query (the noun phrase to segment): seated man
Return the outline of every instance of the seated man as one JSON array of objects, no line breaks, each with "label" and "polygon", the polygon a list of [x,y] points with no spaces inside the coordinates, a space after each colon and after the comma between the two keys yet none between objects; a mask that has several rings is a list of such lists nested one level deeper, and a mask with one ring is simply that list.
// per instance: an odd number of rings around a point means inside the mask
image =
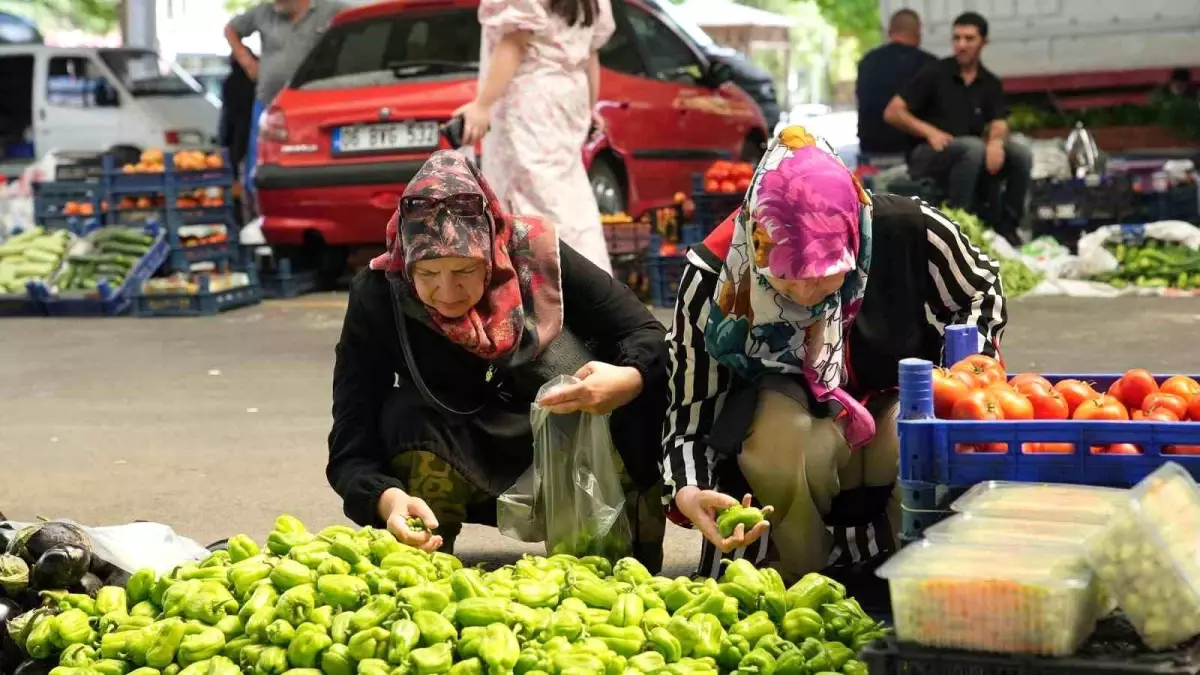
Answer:
[{"label": "seated man", "polygon": [[906,8],[894,13],[889,22],[888,36],[889,42],[868,52],[859,63],[856,90],[858,110],[858,133],[861,152],[873,155],[905,155],[917,140],[903,131],[884,122],[884,111],[893,97],[928,64],[936,60],[934,56],[921,49],[921,22],[917,13]]},{"label": "seated man", "polygon": [[1009,140],[1008,113],[1000,80],[982,65],[980,57],[988,36],[988,24],[982,16],[968,11],[955,19],[953,35],[954,56],[930,64],[889,103],[884,117],[888,123],[923,140],[910,151],[908,157],[909,169],[914,178],[933,178],[945,190],[948,201],[952,206],[979,213],[979,179],[987,178],[984,193],[994,212],[979,214],[1011,243],[1019,244],[1016,231],[1023,216],[1033,157],[1026,147]]}]

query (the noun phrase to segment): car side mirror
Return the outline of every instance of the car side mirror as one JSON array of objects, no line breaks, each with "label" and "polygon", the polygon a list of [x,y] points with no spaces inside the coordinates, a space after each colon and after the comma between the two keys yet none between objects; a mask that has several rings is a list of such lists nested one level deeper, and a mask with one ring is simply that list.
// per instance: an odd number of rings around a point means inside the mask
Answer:
[{"label": "car side mirror", "polygon": [[719,61],[713,60],[710,65],[706,77],[706,84],[712,88],[716,88],[734,79],[734,73],[732,68],[729,64]]}]

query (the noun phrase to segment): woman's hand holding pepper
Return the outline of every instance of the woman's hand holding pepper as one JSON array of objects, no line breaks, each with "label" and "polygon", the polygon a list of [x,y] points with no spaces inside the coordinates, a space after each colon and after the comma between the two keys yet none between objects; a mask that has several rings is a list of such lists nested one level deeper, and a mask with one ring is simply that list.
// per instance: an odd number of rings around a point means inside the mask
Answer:
[{"label": "woman's hand holding pepper", "polygon": [[597,414],[605,414],[630,402],[642,392],[643,382],[640,372],[636,368],[617,366],[597,361],[586,363],[574,376],[581,382],[556,388],[537,401],[538,405],[558,415],[580,411]]},{"label": "woman's hand holding pepper", "polygon": [[[747,531],[740,523],[729,538],[725,538],[721,536],[717,523],[717,511],[739,505],[738,501],[731,496],[712,490],[704,490],[694,486],[684,486],[676,491],[675,503],[679,510],[707,540],[714,544],[723,553],[748,546],[758,540],[769,529],[769,524],[765,519]],[[753,499],[750,494],[746,494],[740,505],[750,507]],[[773,509],[768,505],[762,509],[764,515],[769,515]]]},{"label": "woman's hand holding pepper", "polygon": [[[440,549],[444,538],[432,532],[439,526],[437,520],[427,503],[422,499],[411,496],[398,488],[389,488],[381,495],[378,508],[379,514],[386,522],[388,530],[402,543],[427,551],[434,551]],[[424,524],[424,530],[414,532],[408,525],[409,519],[420,519]]]}]

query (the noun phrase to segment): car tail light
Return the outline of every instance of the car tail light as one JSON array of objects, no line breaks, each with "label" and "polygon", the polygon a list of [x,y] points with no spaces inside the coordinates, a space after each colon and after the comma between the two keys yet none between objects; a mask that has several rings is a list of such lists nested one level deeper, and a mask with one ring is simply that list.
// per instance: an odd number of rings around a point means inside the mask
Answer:
[{"label": "car tail light", "polygon": [[205,145],[205,141],[204,134],[196,130],[168,130],[164,132],[164,138],[166,146],[200,146]]},{"label": "car tail light", "polygon": [[282,110],[275,108],[270,108],[261,116],[259,132],[262,139],[275,142],[286,142],[289,137],[286,118]]}]

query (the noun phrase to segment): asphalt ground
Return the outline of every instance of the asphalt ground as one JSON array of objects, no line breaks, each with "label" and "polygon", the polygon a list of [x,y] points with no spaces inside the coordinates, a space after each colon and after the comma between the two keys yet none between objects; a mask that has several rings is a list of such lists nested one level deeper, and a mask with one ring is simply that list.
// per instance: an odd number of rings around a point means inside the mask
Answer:
[{"label": "asphalt ground", "polygon": [[[163,522],[203,544],[243,531],[262,541],[277,514],[292,513],[313,527],[344,521],[339,502],[324,478],[333,352],[345,305],[343,294],[322,294],[289,301],[276,301],[214,317],[193,319],[7,319],[0,323],[0,512],[13,519],[67,517],[89,524],[117,524],[139,519]],[[1200,324],[1200,300],[1145,298],[1102,299],[1039,298],[1012,301],[1004,352],[1011,371],[1099,373],[1139,366],[1161,373],[1200,372],[1196,332]],[[470,561],[504,561],[541,547],[519,544],[485,528],[470,527],[460,538],[458,553]],[[698,557],[697,535],[671,526],[666,543],[666,573],[691,573]]]}]

